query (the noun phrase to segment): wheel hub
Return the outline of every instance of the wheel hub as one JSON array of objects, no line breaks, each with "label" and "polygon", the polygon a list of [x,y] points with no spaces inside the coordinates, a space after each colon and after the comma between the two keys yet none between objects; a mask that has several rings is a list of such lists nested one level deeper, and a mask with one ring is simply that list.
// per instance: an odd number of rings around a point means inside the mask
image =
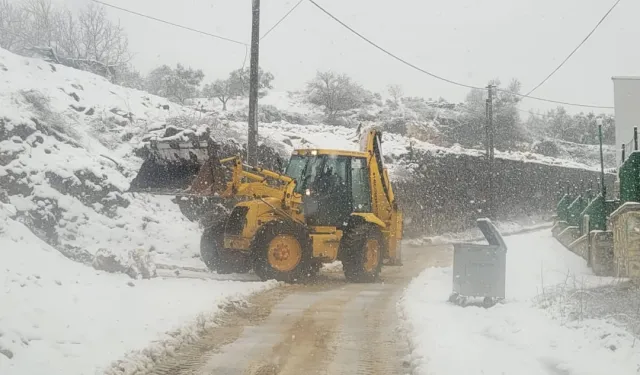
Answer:
[{"label": "wheel hub", "polygon": [[282,272],[287,272],[294,269],[302,259],[302,249],[300,244],[296,238],[287,234],[282,234],[275,237],[270,243],[268,247],[267,254],[268,261],[271,267]]},{"label": "wheel hub", "polygon": [[274,251],[274,255],[277,260],[287,260],[289,257],[291,252],[290,252],[289,248],[285,245],[279,245]]}]

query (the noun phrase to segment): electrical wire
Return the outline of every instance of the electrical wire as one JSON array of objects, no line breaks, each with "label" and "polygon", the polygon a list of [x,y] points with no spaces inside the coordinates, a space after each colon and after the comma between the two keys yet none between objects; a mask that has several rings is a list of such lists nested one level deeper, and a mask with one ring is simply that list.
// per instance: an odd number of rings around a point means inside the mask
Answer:
[{"label": "electrical wire", "polygon": [[621,0],[617,0],[613,5],[604,15],[595,26],[580,43],[577,47],[575,47],[567,57],[545,78],[525,95],[528,96],[540,87],[558,71],[574,54],[591,36],[598,28],[608,16],[615,8],[619,4]]},{"label": "electrical wire", "polygon": [[484,88],[476,86],[469,85],[461,83],[445,78],[420,68],[413,64],[397,56],[385,49],[381,47],[352,28],[340,20],[317,3],[313,0],[307,0],[309,1],[320,10],[347,29],[377,49],[395,59],[412,68],[430,76],[437,79],[459,86],[467,88],[476,89],[484,89]]},{"label": "electrical wire", "polygon": [[[473,89],[483,90],[486,88],[462,83],[449,79],[443,77],[430,72],[415,65],[385,49],[364,36],[346,24],[321,6],[314,0],[307,0],[328,16],[341,25],[377,49],[398,61],[416,70],[439,80],[458,86]],[[508,93],[516,96],[529,98],[540,101],[558,104],[581,107],[607,109],[614,109],[610,106],[601,106],[567,102],[537,97],[516,93],[504,89],[496,88],[494,89],[497,91]]]},{"label": "electrical wire", "polygon": [[265,38],[279,25],[300,5],[304,0],[299,0],[284,16],[280,18],[280,20],[275,23],[259,40],[261,41]]},{"label": "electrical wire", "polygon": [[145,18],[149,19],[172,26],[190,31],[229,42],[246,46],[248,44],[246,43],[218,35],[196,29],[164,20],[144,14],[123,8],[97,0],[90,0],[101,5],[115,9],[132,14]]}]

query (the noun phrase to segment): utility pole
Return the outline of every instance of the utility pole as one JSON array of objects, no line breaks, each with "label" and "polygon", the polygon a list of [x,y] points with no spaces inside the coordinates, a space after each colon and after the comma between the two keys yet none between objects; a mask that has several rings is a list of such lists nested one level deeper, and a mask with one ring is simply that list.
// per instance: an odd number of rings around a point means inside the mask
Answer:
[{"label": "utility pole", "polygon": [[488,98],[486,101],[486,152],[488,167],[488,197],[487,201],[488,205],[488,217],[494,219],[493,188],[494,144],[493,112],[493,85],[487,85],[488,93]]},{"label": "utility pole", "polygon": [[257,166],[258,158],[257,152],[258,122],[258,100],[259,46],[260,0],[252,0],[252,23],[250,69],[249,107],[248,126],[247,161],[249,165]]},{"label": "utility pole", "polygon": [[601,174],[600,178],[601,186],[601,193],[603,198],[606,199],[606,193],[605,174],[604,167],[603,144],[602,121],[601,117],[597,119],[598,124],[599,144],[600,154]]}]

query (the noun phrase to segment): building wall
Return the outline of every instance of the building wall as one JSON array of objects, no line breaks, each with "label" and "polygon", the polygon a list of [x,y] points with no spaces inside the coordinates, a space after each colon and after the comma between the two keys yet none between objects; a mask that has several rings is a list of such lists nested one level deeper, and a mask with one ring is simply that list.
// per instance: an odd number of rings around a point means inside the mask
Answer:
[{"label": "building wall", "polygon": [[640,127],[640,77],[613,77],[614,89],[615,123],[615,138],[617,153],[617,166],[621,165],[621,145],[629,143],[633,138],[633,130],[634,126]]}]

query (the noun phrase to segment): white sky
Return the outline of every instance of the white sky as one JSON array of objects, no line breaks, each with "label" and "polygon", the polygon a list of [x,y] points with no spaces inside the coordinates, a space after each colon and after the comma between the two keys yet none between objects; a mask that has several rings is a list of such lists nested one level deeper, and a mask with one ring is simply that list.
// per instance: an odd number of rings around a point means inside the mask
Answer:
[{"label": "white sky", "polygon": [[[326,9],[375,42],[424,69],[453,80],[484,86],[490,78],[499,77],[505,85],[512,77],[521,79],[524,93],[542,80],[586,35],[615,0],[441,0],[316,0]],[[348,74],[371,90],[386,94],[386,84],[400,83],[407,95],[437,98],[441,96],[450,101],[462,101],[468,90],[442,82],[406,67],[362,41],[305,1],[261,43],[260,65],[275,75],[275,90],[299,90],[318,70],[330,69]],[[613,106],[613,75],[640,75],[640,24],[637,20],[640,4],[638,0],[623,0],[596,32],[556,74],[533,95],[564,101]],[[245,55],[244,47],[179,29],[115,10],[108,10],[111,16],[119,19],[128,32],[132,51],[136,53],[134,64],[144,73],[158,65],[180,63],[205,70],[206,81],[227,77],[228,72],[241,66]],[[251,0],[193,0],[171,1],[145,0],[104,0],[112,4],[233,39],[250,42]],[[298,0],[262,0],[261,34],[271,27]],[[555,105],[526,99],[521,105],[522,109],[548,109]],[[90,0],[59,0],[72,7],[85,5]],[[575,107],[566,107],[571,113],[583,110]]]}]

